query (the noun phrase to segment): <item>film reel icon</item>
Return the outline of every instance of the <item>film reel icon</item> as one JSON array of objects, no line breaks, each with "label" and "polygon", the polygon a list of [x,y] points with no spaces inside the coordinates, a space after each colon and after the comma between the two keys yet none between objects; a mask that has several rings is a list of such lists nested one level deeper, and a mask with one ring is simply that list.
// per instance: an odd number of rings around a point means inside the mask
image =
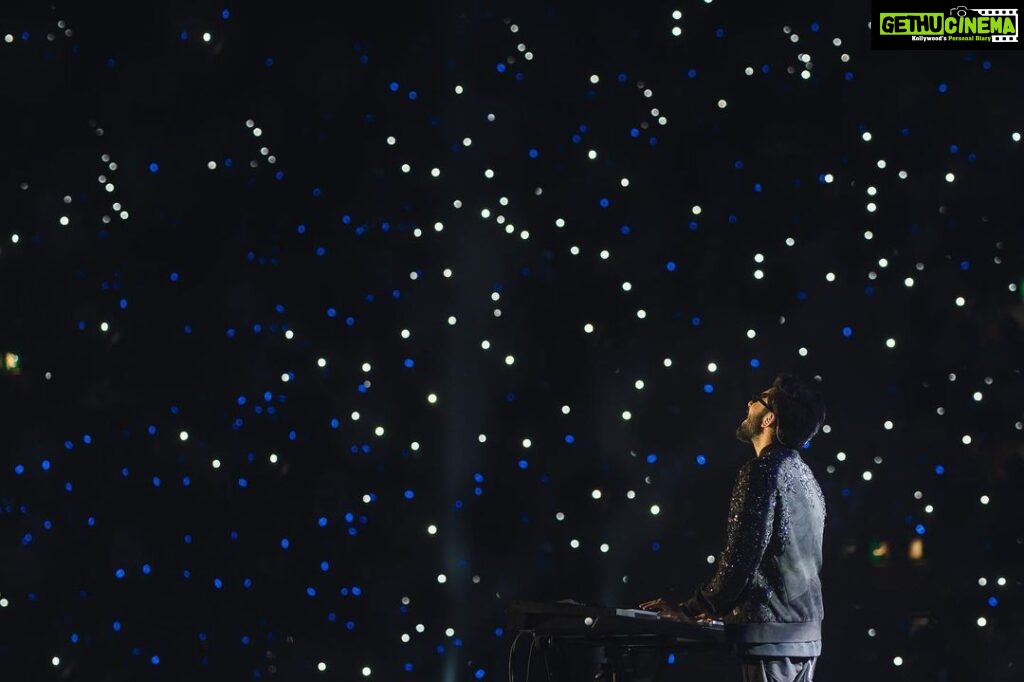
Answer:
[{"label": "film reel icon", "polygon": [[997,36],[992,37],[992,42],[1018,42],[1019,29],[1018,16],[1018,9],[974,9],[979,15],[984,16],[1010,18],[1013,22],[1015,31],[1013,35]]}]

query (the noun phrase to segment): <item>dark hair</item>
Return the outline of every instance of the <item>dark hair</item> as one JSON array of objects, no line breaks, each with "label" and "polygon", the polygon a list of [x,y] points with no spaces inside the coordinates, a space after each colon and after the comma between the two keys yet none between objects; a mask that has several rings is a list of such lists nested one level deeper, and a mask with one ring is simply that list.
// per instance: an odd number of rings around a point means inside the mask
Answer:
[{"label": "dark hair", "polygon": [[824,422],[826,415],[825,403],[819,391],[795,376],[783,373],[777,376],[772,385],[774,391],[771,402],[778,421],[776,436],[779,442],[791,448],[801,448],[817,434]]}]

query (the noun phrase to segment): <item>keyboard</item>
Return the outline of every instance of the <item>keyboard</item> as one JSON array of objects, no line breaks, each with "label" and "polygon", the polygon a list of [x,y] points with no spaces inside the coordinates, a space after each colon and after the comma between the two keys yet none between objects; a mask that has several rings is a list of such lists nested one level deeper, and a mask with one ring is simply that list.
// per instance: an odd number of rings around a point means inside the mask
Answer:
[{"label": "keyboard", "polygon": [[724,643],[724,626],[719,620],[704,624],[694,622],[680,622],[662,618],[655,612],[637,609],[578,603],[571,600],[552,602],[512,601],[507,612],[509,627],[514,630],[531,632],[536,636],[588,639],[626,645],[645,645],[678,648],[712,646]]}]

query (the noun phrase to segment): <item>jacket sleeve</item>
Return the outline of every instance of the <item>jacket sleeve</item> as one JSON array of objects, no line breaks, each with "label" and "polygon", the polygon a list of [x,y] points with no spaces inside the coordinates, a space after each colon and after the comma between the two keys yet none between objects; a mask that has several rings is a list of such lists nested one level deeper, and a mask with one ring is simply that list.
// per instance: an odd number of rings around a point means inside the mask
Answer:
[{"label": "jacket sleeve", "polygon": [[716,571],[710,581],[698,589],[694,597],[679,606],[688,615],[706,614],[715,617],[722,617],[729,613],[743,597],[749,583],[761,561],[771,536],[776,504],[775,467],[762,459],[755,459],[747,463],[740,472],[734,486],[730,503],[726,546],[718,562]]}]

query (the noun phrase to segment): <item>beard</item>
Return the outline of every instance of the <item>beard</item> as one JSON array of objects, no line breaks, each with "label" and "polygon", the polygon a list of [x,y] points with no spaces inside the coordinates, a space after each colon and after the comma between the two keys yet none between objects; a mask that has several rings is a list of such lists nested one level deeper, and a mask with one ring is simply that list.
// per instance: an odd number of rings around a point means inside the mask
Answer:
[{"label": "beard", "polygon": [[761,434],[764,430],[760,422],[760,415],[751,415],[742,422],[737,428],[735,434],[738,440],[745,443],[751,443],[753,438]]}]

